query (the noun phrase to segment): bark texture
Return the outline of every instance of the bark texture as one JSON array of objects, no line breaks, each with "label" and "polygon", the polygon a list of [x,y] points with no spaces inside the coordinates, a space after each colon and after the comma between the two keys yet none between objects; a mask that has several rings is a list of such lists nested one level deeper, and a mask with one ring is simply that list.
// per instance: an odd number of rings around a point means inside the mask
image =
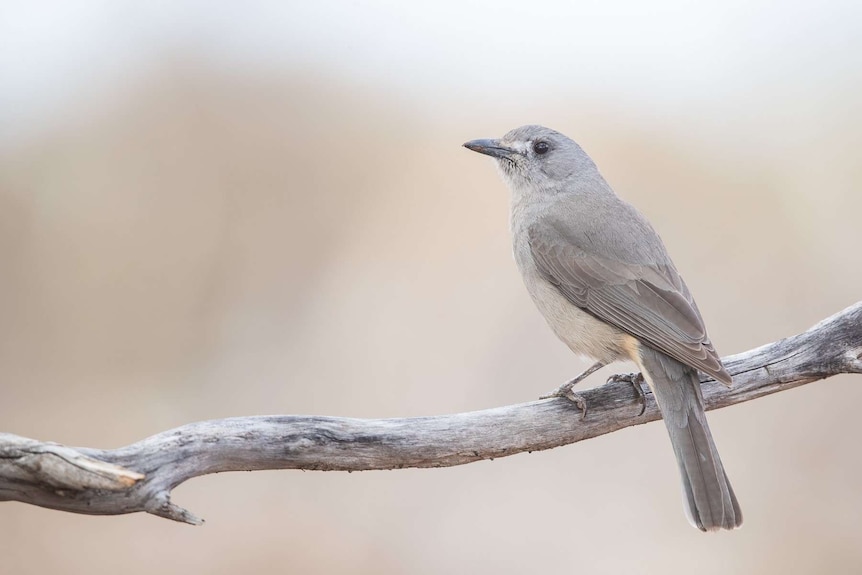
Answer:
[{"label": "bark texture", "polygon": [[[570,400],[555,398],[467,413],[418,418],[368,419],[294,415],[241,417],[192,423],[150,437],[126,447],[110,450],[71,447],[0,433],[0,501],[18,501],[69,512],[110,515],[142,511],[189,524],[202,524],[201,519],[170,501],[171,489],[189,479],[206,474],[229,471],[276,469],[350,471],[453,466],[530,451],[550,449],[659,419],[661,415],[647,388],[645,412],[641,415],[640,399],[629,383],[610,383],[581,393],[587,404],[586,417]],[[734,379],[731,389],[710,379],[702,379],[706,409],[717,409],[843,373],[862,373],[862,301],[799,334],[722,360]]]}]

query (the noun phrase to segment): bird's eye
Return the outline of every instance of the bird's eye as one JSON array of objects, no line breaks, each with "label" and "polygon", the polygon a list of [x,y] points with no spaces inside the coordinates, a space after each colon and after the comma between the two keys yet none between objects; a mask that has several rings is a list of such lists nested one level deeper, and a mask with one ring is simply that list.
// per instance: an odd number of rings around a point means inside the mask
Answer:
[{"label": "bird's eye", "polygon": [[549,144],[543,141],[538,141],[533,144],[533,150],[535,153],[540,155],[548,152],[550,148]]}]

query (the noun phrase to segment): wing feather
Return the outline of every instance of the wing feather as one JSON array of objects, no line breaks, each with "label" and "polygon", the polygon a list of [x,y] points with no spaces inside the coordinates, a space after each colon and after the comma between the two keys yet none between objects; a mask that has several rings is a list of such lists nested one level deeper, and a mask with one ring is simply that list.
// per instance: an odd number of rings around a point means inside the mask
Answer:
[{"label": "wing feather", "polygon": [[709,338],[701,315],[687,287],[671,262],[641,264],[622,261],[609,254],[597,254],[594,249],[587,250],[553,224],[543,223],[529,228],[530,248],[538,269],[569,301],[598,318],[617,327],[648,345],[727,384],[731,383],[731,378],[723,366]]}]

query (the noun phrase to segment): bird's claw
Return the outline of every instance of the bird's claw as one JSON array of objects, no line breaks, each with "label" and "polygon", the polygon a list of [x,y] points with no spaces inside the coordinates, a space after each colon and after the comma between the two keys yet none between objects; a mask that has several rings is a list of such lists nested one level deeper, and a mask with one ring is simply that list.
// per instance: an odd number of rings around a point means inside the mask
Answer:
[{"label": "bird's claw", "polygon": [[604,363],[598,362],[574,378],[561,385],[556,389],[550,393],[542,396],[538,399],[563,398],[568,398],[572,392],[572,388],[596,371],[604,367]]},{"label": "bird's claw", "polygon": [[571,393],[571,387],[567,388],[566,389],[565,385],[547,394],[540,396],[539,399],[566,398],[568,393]]},{"label": "bird's claw", "polygon": [[637,416],[642,416],[645,412],[647,404],[645,394],[642,387],[644,380],[642,373],[631,373],[629,374],[616,374],[608,378],[607,383],[628,383],[632,385],[638,397],[641,404],[641,410]]},{"label": "bird's claw", "polygon": [[581,420],[585,419],[587,412],[587,404],[586,400],[583,396],[576,394],[572,391],[572,386],[568,386],[564,384],[559,388],[548,394],[540,397],[540,399],[546,399],[561,398],[569,400],[577,406],[581,411]]},{"label": "bird's claw", "polygon": [[583,396],[573,393],[570,388],[566,394],[562,397],[564,397],[576,405],[581,411],[581,421],[585,420],[587,413],[587,404],[586,400]]}]

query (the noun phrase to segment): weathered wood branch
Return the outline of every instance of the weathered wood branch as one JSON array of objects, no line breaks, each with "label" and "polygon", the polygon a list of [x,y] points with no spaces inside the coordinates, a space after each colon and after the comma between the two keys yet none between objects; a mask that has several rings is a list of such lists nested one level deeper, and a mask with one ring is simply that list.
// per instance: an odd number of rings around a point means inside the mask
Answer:
[{"label": "weathered wood branch", "polygon": [[[233,418],[192,423],[115,450],[70,447],[0,433],[0,501],[18,501],[70,512],[113,515],[143,511],[185,523],[200,524],[200,519],[169,501],[171,489],[193,477],[225,471],[276,469],[333,470],[351,471],[452,466],[529,451],[550,449],[661,418],[653,397],[648,392],[646,411],[640,417],[641,404],[633,388],[627,383],[610,383],[581,393],[590,408],[586,417],[567,399],[550,399],[468,413],[430,417],[387,419],[359,419],[317,416],[265,416]],[[862,301],[802,333],[723,360],[735,382],[731,389],[705,378],[703,388],[708,410],[725,407],[842,373],[862,373]]]}]

